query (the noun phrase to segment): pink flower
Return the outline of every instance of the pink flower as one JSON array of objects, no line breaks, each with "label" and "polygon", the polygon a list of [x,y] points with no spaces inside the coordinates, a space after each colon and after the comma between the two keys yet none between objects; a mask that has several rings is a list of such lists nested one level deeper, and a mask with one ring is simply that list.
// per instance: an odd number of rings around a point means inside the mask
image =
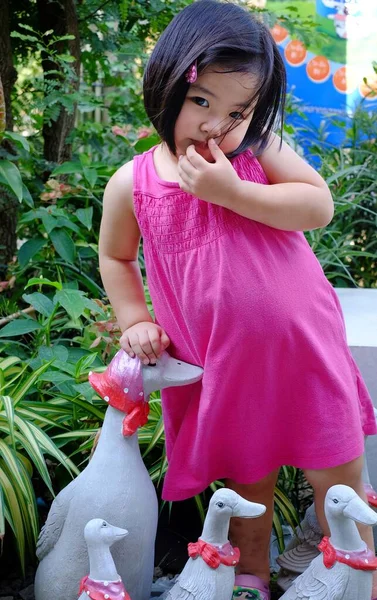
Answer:
[{"label": "pink flower", "polygon": [[126,125],[122,127],[118,126],[113,126],[112,129],[112,133],[115,135],[121,136],[126,138],[131,128],[131,126],[130,125]]},{"label": "pink flower", "polygon": [[149,127],[143,126],[145,127],[141,127],[137,132],[137,138],[140,139],[148,137],[153,133],[153,129],[150,127]]}]

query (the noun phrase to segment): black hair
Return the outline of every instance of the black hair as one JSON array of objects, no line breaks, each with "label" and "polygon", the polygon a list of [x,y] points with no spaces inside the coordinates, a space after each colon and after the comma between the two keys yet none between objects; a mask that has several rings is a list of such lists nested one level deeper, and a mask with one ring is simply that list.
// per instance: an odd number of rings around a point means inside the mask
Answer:
[{"label": "black hair", "polygon": [[[282,128],[286,91],[286,74],[282,57],[267,27],[243,8],[234,4],[217,0],[197,0],[178,13],[162,34],[157,43],[146,66],[143,83],[145,108],[148,116],[161,138],[168,146],[172,154],[176,153],[174,135],[175,125],[189,88],[185,75],[190,66],[197,60],[198,76],[210,65],[226,72],[248,72],[257,76],[258,84],[254,97],[250,99],[249,105],[254,107],[253,117],[242,143],[230,156],[236,156],[252,145],[257,153],[262,152],[269,142],[270,135],[279,120]],[[238,122],[228,129],[232,129]]]}]

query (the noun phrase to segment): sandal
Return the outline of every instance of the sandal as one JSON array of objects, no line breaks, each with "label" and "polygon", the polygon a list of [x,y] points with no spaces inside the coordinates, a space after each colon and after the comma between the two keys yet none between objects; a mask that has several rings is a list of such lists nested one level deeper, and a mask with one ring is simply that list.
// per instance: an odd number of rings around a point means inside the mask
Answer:
[{"label": "sandal", "polygon": [[367,496],[368,504],[374,507],[377,507],[377,493],[373,488],[371,484],[364,483],[364,489]]},{"label": "sandal", "polygon": [[243,575],[236,575],[235,583],[233,591],[233,600],[271,600],[271,597],[268,584],[258,577],[251,575],[241,574]]}]

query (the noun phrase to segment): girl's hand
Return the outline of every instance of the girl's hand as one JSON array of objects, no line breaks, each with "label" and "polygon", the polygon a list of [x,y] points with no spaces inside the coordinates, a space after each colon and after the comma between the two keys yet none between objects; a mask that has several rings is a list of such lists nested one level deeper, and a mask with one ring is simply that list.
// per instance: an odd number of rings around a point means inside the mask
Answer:
[{"label": "girl's hand", "polygon": [[205,201],[223,206],[229,206],[236,187],[238,187],[241,181],[231,164],[214,140],[210,139],[208,142],[208,147],[215,162],[210,163],[198,153],[193,145],[188,147],[185,156],[180,156],[178,166],[179,181],[180,189]]},{"label": "girl's hand", "polygon": [[152,364],[156,364],[157,360],[165,349],[170,344],[170,340],[164,330],[158,325],[152,322],[139,322],[125,330],[120,339],[120,343],[123,350],[133,359],[136,355],[145,365]]}]

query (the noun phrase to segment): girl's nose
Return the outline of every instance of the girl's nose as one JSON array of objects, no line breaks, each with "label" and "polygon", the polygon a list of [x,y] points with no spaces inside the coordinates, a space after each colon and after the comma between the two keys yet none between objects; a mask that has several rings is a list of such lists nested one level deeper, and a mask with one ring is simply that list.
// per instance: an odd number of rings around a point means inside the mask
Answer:
[{"label": "girl's nose", "polygon": [[217,121],[206,121],[201,124],[200,128],[201,132],[202,132],[207,135],[214,138],[219,137],[221,134],[221,124]]}]

